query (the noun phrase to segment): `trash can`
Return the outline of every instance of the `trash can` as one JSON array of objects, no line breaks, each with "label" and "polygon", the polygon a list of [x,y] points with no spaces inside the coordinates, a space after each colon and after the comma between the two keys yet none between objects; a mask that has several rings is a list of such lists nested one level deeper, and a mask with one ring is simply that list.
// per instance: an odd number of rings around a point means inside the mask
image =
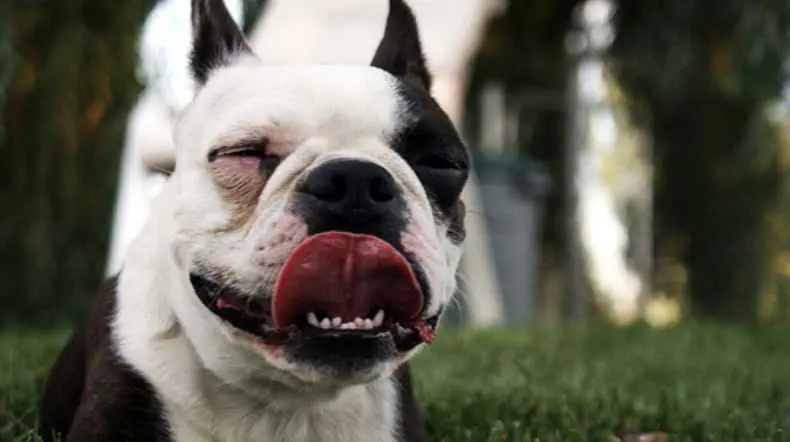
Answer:
[{"label": "trash can", "polygon": [[[481,213],[470,213],[466,216],[483,216],[487,234],[487,241],[501,292],[506,325],[516,325],[530,322],[536,315],[536,295],[538,288],[537,270],[540,256],[541,232],[546,199],[551,189],[551,182],[548,172],[541,164],[529,158],[487,154],[476,151],[473,155],[474,170],[477,176],[478,190],[482,204]],[[463,279],[459,279],[460,290],[472,297],[463,285]],[[452,322],[461,322],[466,313],[456,312],[461,317]],[[467,274],[464,278],[473,278],[474,274]]]}]

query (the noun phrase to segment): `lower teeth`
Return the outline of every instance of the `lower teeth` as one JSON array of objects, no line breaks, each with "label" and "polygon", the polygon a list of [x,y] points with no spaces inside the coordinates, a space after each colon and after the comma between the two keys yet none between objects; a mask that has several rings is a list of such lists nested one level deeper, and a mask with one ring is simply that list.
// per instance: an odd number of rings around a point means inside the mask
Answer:
[{"label": "lower teeth", "polygon": [[354,330],[370,330],[382,326],[384,319],[384,314],[383,310],[379,310],[373,318],[355,318],[353,321],[343,322],[342,318],[336,317],[332,319],[328,318],[324,318],[319,321],[317,315],[312,312],[307,314],[307,323],[316,328],[327,329]]}]

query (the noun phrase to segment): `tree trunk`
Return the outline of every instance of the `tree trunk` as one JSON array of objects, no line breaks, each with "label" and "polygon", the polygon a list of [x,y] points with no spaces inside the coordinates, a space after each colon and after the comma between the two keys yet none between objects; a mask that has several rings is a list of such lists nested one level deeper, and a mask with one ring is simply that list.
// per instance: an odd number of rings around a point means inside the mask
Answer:
[{"label": "tree trunk", "polygon": [[753,319],[757,312],[757,302],[766,282],[766,272],[776,250],[769,244],[767,215],[777,204],[779,187],[773,167],[772,150],[758,144],[771,141],[762,136],[759,110],[754,104],[734,101],[710,91],[690,91],[687,100],[657,114],[654,128],[658,148],[657,209],[663,220],[673,225],[686,239],[683,259],[689,272],[688,297],[692,315],[728,319]]}]

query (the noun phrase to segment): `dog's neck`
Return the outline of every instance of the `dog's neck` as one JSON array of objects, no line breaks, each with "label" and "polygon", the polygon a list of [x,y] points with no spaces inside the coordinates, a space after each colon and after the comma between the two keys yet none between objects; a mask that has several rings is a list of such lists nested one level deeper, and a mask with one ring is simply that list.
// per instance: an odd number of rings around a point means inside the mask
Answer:
[{"label": "dog's neck", "polygon": [[331,400],[317,401],[302,400],[283,403],[276,401],[266,402],[240,393],[214,379],[204,379],[204,402],[198,406],[181,404],[166,404],[175,441],[207,441],[338,442],[394,442],[395,390],[391,380],[381,380],[364,386],[350,387]]},{"label": "dog's neck", "polygon": [[165,407],[166,418],[176,442],[259,442],[395,442],[397,395],[393,379],[387,378],[379,379],[367,384],[344,388],[331,395],[273,389],[264,385],[252,393],[229,385],[204,368],[195,347],[187,337],[170,303],[172,291],[186,289],[177,278],[181,271],[172,252],[168,247],[169,226],[172,220],[166,209],[168,197],[166,189],[154,204],[166,210],[157,210],[130,251],[119,279],[118,311],[113,326],[113,333],[121,356],[137,370],[153,385]]}]

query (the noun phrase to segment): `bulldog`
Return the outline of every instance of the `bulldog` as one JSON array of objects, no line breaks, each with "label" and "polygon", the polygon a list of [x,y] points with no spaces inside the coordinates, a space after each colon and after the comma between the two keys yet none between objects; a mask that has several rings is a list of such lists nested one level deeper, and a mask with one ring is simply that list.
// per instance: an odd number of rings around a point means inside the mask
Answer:
[{"label": "bulldog", "polygon": [[130,248],[120,274],[106,282],[92,306],[88,320],[75,332],[57,359],[47,381],[40,408],[39,432],[44,441],[89,442],[143,441],[148,442],[411,442],[424,440],[423,424],[412,388],[408,362],[434,335],[442,312],[454,294],[464,234],[462,193],[471,159],[454,126],[430,94],[431,77],[423,56],[415,17],[403,0],[390,0],[385,30],[370,66],[266,66],[255,56],[221,0],[192,0],[192,18],[194,34],[191,68],[198,90],[175,126],[176,168],[153,204],[149,220]]}]

